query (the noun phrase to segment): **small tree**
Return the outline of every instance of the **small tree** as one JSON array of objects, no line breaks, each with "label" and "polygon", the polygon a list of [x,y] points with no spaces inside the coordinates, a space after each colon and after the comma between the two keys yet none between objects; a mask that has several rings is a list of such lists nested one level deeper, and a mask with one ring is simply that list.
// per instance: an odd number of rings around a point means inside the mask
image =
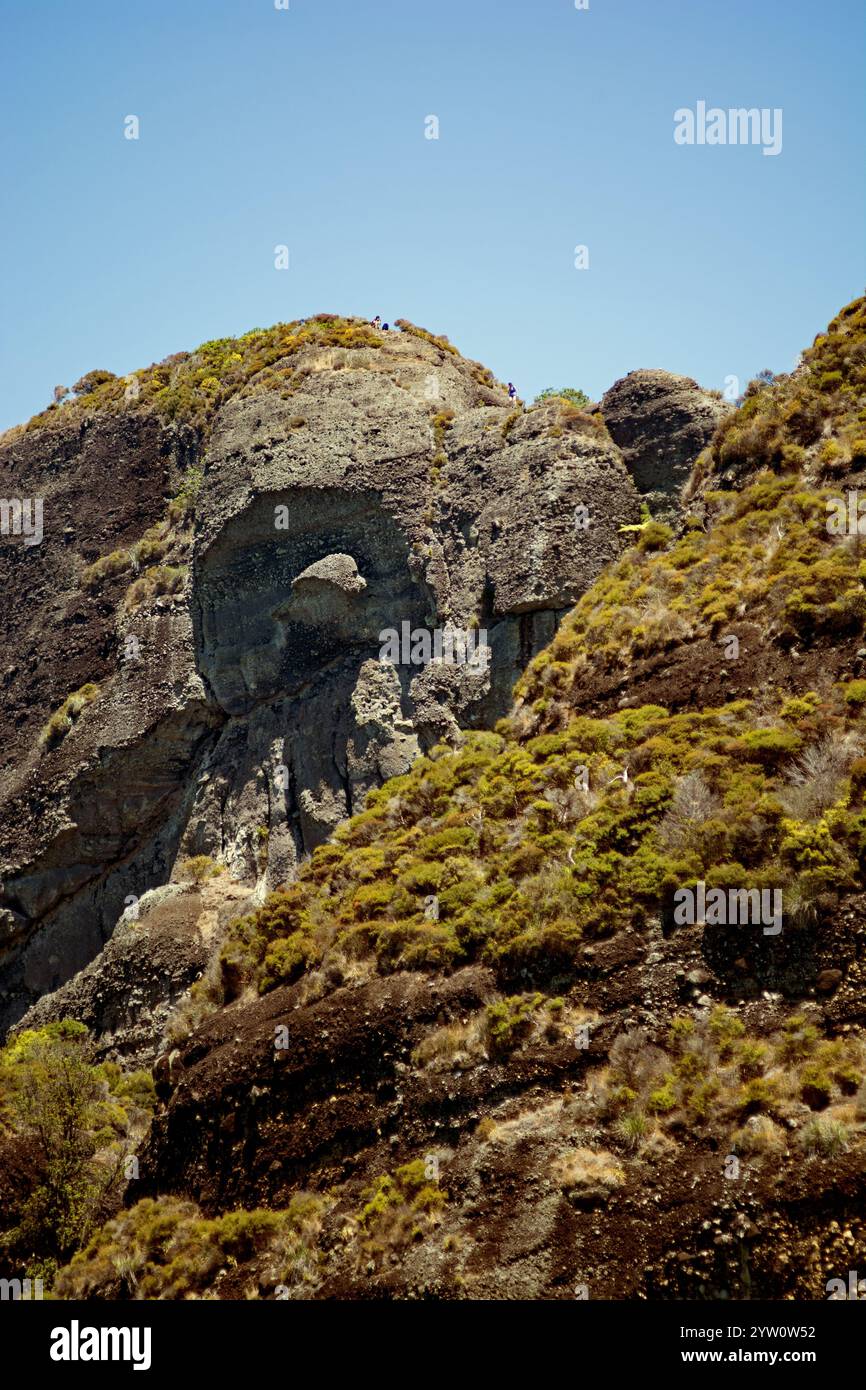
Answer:
[{"label": "small tree", "polygon": [[69,395],[69,389],[63,385],[56,385],[53,392],[53,396],[55,403],[59,403]]},{"label": "small tree", "polygon": [[152,1082],[144,1072],[125,1075],[112,1063],[94,1064],[88,1029],[76,1021],[67,1019],[19,1034],[0,1050],[0,1162],[3,1168],[0,1183],[0,1269],[30,1267],[49,1274],[87,1240],[94,1227],[119,1205],[124,1179],[123,1164],[131,1148],[131,1131],[141,1125],[151,1104]]},{"label": "small tree", "polygon": [[586,409],[592,402],[585,392],[577,388],[546,388],[536,396],[533,403],[538,404],[550,399],[561,399],[582,409]]},{"label": "small tree", "polygon": [[116,380],[115,374],[109,371],[100,369],[95,369],[87,373],[74,383],[72,388],[76,395],[83,395],[92,392],[99,386],[110,381]]}]

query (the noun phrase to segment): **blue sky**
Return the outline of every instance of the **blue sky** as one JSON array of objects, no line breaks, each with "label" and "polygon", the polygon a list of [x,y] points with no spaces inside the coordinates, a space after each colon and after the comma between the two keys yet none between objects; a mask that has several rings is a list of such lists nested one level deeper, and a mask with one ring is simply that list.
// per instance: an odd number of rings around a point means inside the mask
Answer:
[{"label": "blue sky", "polygon": [[[0,159],[4,189],[0,238],[0,430],[46,405],[54,387],[99,366],[122,373],[209,339],[325,310],[409,319],[449,337],[530,398],[544,386],[579,385],[595,397],[631,368],[662,366],[720,388],[729,374],[745,380],[763,367],[784,371],[840,306],[864,291],[866,125],[861,95],[866,6],[855,0],[592,0],[586,12],[567,0],[292,0],[286,12],[269,0],[79,0],[0,0]],[[672,113],[701,101],[720,107],[783,108],[783,149],[776,158],[753,146],[677,146]],[[139,116],[140,140],[124,139],[124,117]],[[273,268],[277,244],[289,246],[290,270]],[[589,270],[574,269],[575,245],[589,246]],[[428,115],[439,117],[439,140],[423,137]]]}]

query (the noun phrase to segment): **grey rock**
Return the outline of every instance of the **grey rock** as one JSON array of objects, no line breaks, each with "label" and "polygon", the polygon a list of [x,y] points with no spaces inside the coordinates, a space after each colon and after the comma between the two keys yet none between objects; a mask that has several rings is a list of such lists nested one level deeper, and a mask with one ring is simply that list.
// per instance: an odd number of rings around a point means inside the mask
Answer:
[{"label": "grey rock", "polygon": [[[439,740],[458,740],[463,729],[489,726],[508,709],[514,680],[552,636],[560,618],[627,543],[619,528],[639,520],[639,495],[615,443],[594,424],[560,430],[554,404],[524,412],[503,432],[511,406],[464,358],[406,334],[389,332],[378,351],[308,348],[295,360],[292,395],[249,390],[221,407],[203,451],[191,435],[138,430],[98,419],[73,447],[137,470],[196,464],[204,470],[189,577],[183,591],[114,614],[114,650],[134,634],[142,659],[105,666],[105,631],[79,657],[99,675],[101,692],[57,749],[40,756],[32,743],[20,748],[3,772],[0,861],[7,865],[0,902],[0,1026],[14,1022],[40,995],[57,990],[102,951],[124,909],[124,900],[169,882],[180,858],[211,854],[259,901],[378,786]],[[484,629],[489,662],[391,665],[379,659],[384,630]],[[42,643],[64,644],[66,613],[83,602],[68,547],[55,552],[50,537],[40,558],[51,574],[44,615],[26,638],[38,658],[50,661]],[[7,461],[14,477],[25,448],[32,492],[55,491],[58,512],[66,506],[68,438],[57,431],[0,449],[0,478]],[[16,649],[14,614],[3,618],[7,651]],[[154,493],[149,491],[139,534],[153,521]],[[442,439],[432,422],[438,411],[452,412]],[[589,526],[575,527],[577,504],[588,509]],[[102,554],[118,543],[110,531],[99,540]],[[33,713],[44,722],[52,705]]]},{"label": "grey rock", "polygon": [[637,370],[618,380],[602,398],[602,411],[609,433],[622,452],[623,458],[639,492],[643,494],[654,516],[669,521],[677,515],[679,494],[697,457],[709,442],[718,425],[732,407],[716,393],[704,390],[692,379],[659,370]]}]

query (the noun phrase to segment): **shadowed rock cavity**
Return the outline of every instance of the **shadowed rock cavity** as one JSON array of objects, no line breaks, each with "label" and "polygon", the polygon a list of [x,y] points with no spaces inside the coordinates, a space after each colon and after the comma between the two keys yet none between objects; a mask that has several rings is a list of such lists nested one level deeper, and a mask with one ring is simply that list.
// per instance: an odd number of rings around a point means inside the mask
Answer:
[{"label": "shadowed rock cavity", "polygon": [[409,571],[409,545],[401,530],[372,494],[310,489],[259,497],[228,524],[202,560],[195,582],[196,632],[199,668],[215,700],[229,715],[240,716],[274,695],[296,696],[327,666],[350,662],[356,669],[364,659],[378,657],[380,630],[408,618],[416,626],[430,621],[431,597]]},{"label": "shadowed rock cavity", "polygon": [[[408,621],[414,629],[436,624],[436,600],[420,577],[405,534],[374,493],[304,489],[261,496],[227,524],[202,559],[196,574],[194,592],[197,662],[207,688],[230,717],[200,775],[185,844],[190,853],[219,854],[235,875],[271,886],[290,877],[300,857],[328,837],[340,820],[356,811],[370,789],[406,771],[421,750],[458,727],[452,710],[489,692],[490,678],[484,670],[398,666],[378,660],[384,631]],[[261,844],[267,829],[267,862],[264,866]]]}]

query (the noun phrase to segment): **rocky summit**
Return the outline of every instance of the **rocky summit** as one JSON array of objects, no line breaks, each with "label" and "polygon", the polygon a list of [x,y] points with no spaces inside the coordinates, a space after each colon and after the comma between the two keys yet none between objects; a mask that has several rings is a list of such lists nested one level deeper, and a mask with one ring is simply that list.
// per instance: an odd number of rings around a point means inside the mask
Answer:
[{"label": "rocky summit", "polygon": [[789,376],[761,374],[736,404],[664,370],[634,370],[593,405],[549,393],[528,406],[447,340],[402,319],[391,331],[333,313],[207,343],[123,378],[95,369],[39,416],[0,437],[3,669],[0,849],[0,1277],[27,1268],[61,1298],[825,1298],[866,1238],[866,885],[866,567],[857,497],[866,482],[866,302],[843,308]]}]

